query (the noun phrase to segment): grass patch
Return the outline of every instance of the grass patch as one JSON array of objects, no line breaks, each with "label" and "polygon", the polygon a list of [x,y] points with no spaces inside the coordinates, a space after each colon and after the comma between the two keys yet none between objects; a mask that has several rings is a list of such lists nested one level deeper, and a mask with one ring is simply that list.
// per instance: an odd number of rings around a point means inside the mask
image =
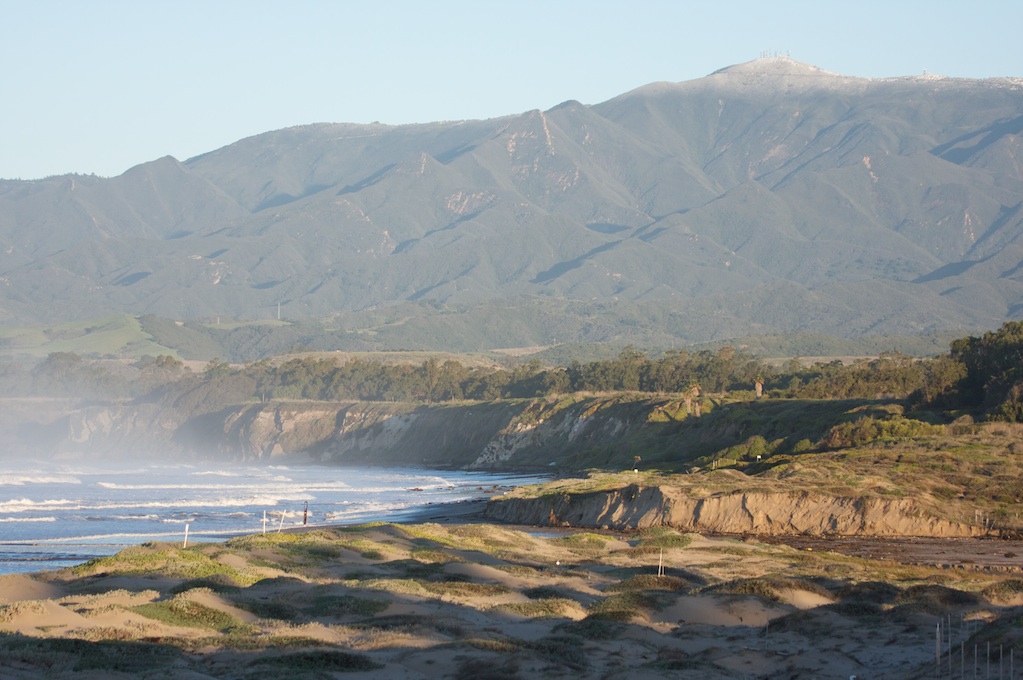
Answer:
[{"label": "grass patch", "polygon": [[382,565],[390,572],[398,576],[409,579],[430,579],[440,577],[444,572],[444,563],[440,562],[425,562],[414,559],[407,559],[403,560],[396,560],[388,562]]},{"label": "grass patch", "polygon": [[254,635],[247,633],[229,632],[226,634],[214,637],[192,638],[184,638],[168,640],[168,644],[175,644],[186,651],[196,652],[212,647],[216,647],[238,652],[283,651],[287,650],[306,649],[329,646],[329,643],[319,639],[302,636],[273,634],[267,635]]},{"label": "grass patch", "polygon": [[499,605],[493,609],[508,612],[530,618],[558,618],[567,616],[568,612],[575,610],[580,606],[574,600],[563,598],[544,598],[525,602],[511,603]]},{"label": "grass patch", "polygon": [[236,594],[240,593],[242,589],[234,583],[228,574],[215,574],[214,576],[206,578],[190,579],[174,586],[168,591],[174,595],[197,589],[206,589],[216,593],[225,594]]},{"label": "grass patch", "polygon": [[383,600],[359,597],[351,595],[322,595],[315,598],[309,607],[305,608],[305,612],[314,617],[325,616],[343,617],[348,616],[360,616],[364,617],[375,616],[388,608],[389,603]]},{"label": "grass patch", "polygon": [[640,535],[640,542],[638,547],[642,547],[647,548],[651,547],[668,549],[671,548],[685,548],[691,545],[695,537],[694,535],[680,532],[670,527],[655,527],[643,531]]},{"label": "grass patch", "polygon": [[488,680],[520,680],[518,663],[514,660],[503,661],[500,665],[495,665],[492,659],[469,658],[461,662],[454,676],[455,680],[479,680],[484,678]]},{"label": "grass patch", "polygon": [[1023,580],[1017,579],[1007,579],[985,587],[980,593],[987,600],[993,602],[1003,602],[1023,594]]},{"label": "grass patch", "polygon": [[248,664],[248,668],[260,671],[262,673],[279,671],[287,673],[287,677],[296,677],[296,674],[307,675],[311,673],[320,674],[371,671],[383,668],[381,664],[375,662],[364,655],[335,650],[312,650],[285,654],[257,659]]},{"label": "grass patch", "polygon": [[624,623],[600,616],[589,616],[579,621],[571,621],[557,625],[554,630],[566,634],[589,640],[612,640],[619,639],[626,627]]},{"label": "grass patch", "polygon": [[523,590],[522,594],[531,599],[539,600],[537,599],[561,598],[566,597],[565,593],[560,589],[548,586],[539,586]]},{"label": "grass patch", "polygon": [[0,623],[8,622],[19,616],[28,615],[43,614],[46,612],[46,608],[42,602],[29,600],[16,602],[4,605],[0,605]]},{"label": "grass patch", "polygon": [[424,548],[413,548],[410,552],[410,557],[415,560],[421,562],[442,564],[454,562],[465,562],[465,560],[459,556],[446,552],[440,550]]},{"label": "grass patch", "polygon": [[759,598],[776,602],[780,599],[776,586],[767,579],[761,578],[747,578],[735,580],[709,587],[707,591],[723,594],[755,596]]},{"label": "grass patch", "polygon": [[424,589],[431,593],[438,595],[444,595],[463,598],[478,597],[493,597],[508,594],[512,592],[509,588],[499,585],[457,581],[445,581],[443,582],[427,582],[421,584]]},{"label": "grass patch", "polygon": [[224,632],[241,627],[241,623],[237,618],[226,613],[187,599],[177,597],[173,599],[134,606],[130,610],[148,618],[173,626],[201,628],[208,628]]},{"label": "grass patch", "polygon": [[171,646],[138,642],[106,641],[95,642],[77,639],[39,639],[16,635],[0,637],[0,654],[6,663],[41,670],[41,677],[53,677],[67,673],[92,673],[94,677],[101,677],[99,673],[123,673],[140,675],[154,668],[172,666],[182,660],[182,652]]},{"label": "grass patch", "polygon": [[692,588],[692,584],[685,580],[674,576],[660,576],[652,574],[637,574],[610,586],[605,591],[611,593],[645,591],[686,591]]},{"label": "grass patch", "polygon": [[558,634],[526,643],[528,647],[541,658],[553,663],[563,666],[575,671],[584,671],[588,666],[587,654],[584,648],[585,640],[574,635]]},{"label": "grass patch", "polygon": [[[501,637],[470,637],[462,640],[457,644],[466,645],[480,650],[497,653],[506,654],[514,653],[521,650],[521,645],[512,639]],[[481,677],[490,677],[487,673]]]},{"label": "grass patch", "polygon": [[935,584],[919,584],[907,588],[896,598],[895,605],[932,605],[937,607],[974,606],[980,603],[976,594]]},{"label": "grass patch", "polygon": [[352,628],[365,631],[401,631],[419,634],[435,632],[452,638],[463,639],[467,636],[467,632],[460,622],[432,616],[413,614],[398,614],[387,616],[377,617],[363,622],[351,625]]},{"label": "grass patch", "polygon": [[540,569],[525,565],[509,564],[507,565],[495,565],[494,569],[519,577],[538,577],[547,573]]},{"label": "grass patch", "polygon": [[654,600],[646,594],[634,591],[616,593],[597,601],[590,606],[589,610],[592,616],[597,616],[611,621],[627,622],[644,615],[644,610],[653,608],[656,604]]},{"label": "grass patch", "polygon": [[77,577],[111,574],[147,576],[158,573],[162,576],[188,580],[209,579],[245,586],[251,585],[259,579],[255,574],[242,572],[218,561],[203,552],[204,546],[200,544],[194,548],[182,549],[169,544],[147,543],[130,547],[113,556],[97,558],[71,568],[67,571]]},{"label": "grass patch", "polygon": [[289,603],[273,601],[272,602],[254,601],[248,601],[237,604],[242,608],[258,617],[262,619],[269,619],[283,621],[295,621],[300,617],[301,613],[296,607]]},{"label": "grass patch", "polygon": [[596,549],[601,550],[605,548],[607,543],[614,540],[604,535],[585,532],[579,532],[556,538],[550,540],[554,544],[569,548],[570,550],[575,549],[591,550]]}]

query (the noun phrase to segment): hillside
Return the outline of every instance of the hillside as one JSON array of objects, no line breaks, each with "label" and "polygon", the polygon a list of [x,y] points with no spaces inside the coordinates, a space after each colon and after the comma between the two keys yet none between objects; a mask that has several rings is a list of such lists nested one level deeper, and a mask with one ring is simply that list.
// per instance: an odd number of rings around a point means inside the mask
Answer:
[{"label": "hillside", "polygon": [[188,320],[241,319],[331,319],[340,349],[473,349],[578,342],[632,342],[646,346],[798,331],[848,337],[991,328],[1023,314],[1023,79],[960,80],[935,76],[865,79],[834,74],[784,58],[765,58],[721,70],[696,81],[651,84],[594,106],[577,102],[495,119],[404,126],[319,124],[268,132],[183,162],[164,157],[113,178],[70,176],[0,183],[0,324],[15,325],[63,322],[122,313]]}]

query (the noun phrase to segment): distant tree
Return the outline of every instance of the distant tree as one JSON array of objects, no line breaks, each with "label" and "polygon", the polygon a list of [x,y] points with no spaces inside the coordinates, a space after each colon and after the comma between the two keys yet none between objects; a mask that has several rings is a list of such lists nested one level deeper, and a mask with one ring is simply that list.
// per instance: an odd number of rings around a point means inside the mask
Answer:
[{"label": "distant tree", "polygon": [[510,375],[505,371],[500,370],[496,371],[472,371],[466,380],[464,391],[468,398],[479,400],[494,400],[506,395],[506,389],[510,382]]},{"label": "distant tree", "polygon": [[562,369],[552,369],[543,372],[540,376],[540,393],[536,396],[546,396],[562,394],[568,392],[570,387],[570,380],[566,371]]},{"label": "distant tree", "polygon": [[204,377],[208,380],[213,380],[228,374],[231,370],[230,365],[222,361],[217,356],[207,363],[203,370]]},{"label": "distant tree", "polygon": [[930,407],[945,408],[957,408],[961,400],[959,392],[960,385],[965,378],[967,373],[966,366],[959,360],[948,355],[929,360],[923,364],[924,376],[923,384],[916,395],[918,401]]},{"label": "distant tree", "polygon": [[[1023,422],[1023,321],[1006,322],[998,331],[985,333],[982,337],[967,337],[951,342],[950,359],[961,364],[965,374],[951,386],[935,391],[947,403],[951,402],[961,408],[973,408],[989,418]],[[944,375],[943,380],[948,383],[953,375]]]}]

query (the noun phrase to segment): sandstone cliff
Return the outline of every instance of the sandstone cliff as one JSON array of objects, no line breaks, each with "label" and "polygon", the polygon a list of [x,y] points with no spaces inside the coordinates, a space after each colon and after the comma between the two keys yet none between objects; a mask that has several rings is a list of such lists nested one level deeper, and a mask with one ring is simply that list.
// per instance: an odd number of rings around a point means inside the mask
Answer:
[{"label": "sandstone cliff", "polygon": [[867,497],[838,497],[807,492],[727,492],[700,498],[687,495],[683,488],[630,485],[619,489],[581,493],[559,493],[530,498],[497,498],[488,503],[485,513],[489,520],[526,525],[635,529],[663,525],[697,533],[779,535],[908,536],[958,537],[982,535],[983,528],[937,518],[926,513],[919,503],[911,499],[886,499]]},{"label": "sandstone cliff", "polygon": [[596,453],[601,459],[589,464],[607,464],[613,455],[630,460],[628,437],[650,426],[649,415],[664,401],[642,396],[578,397],[559,400],[514,400],[436,404],[373,402],[314,402],[302,401],[241,404],[191,416],[171,407],[151,403],[62,404],[62,411],[32,431],[46,430],[46,436],[29,441],[13,425],[8,429],[11,451],[34,449],[34,453],[102,459],[155,455],[186,460],[211,459],[249,462],[296,459],[346,464],[417,465],[479,469],[577,467]]},{"label": "sandstone cliff", "polygon": [[[488,469],[541,468],[550,471],[632,467],[634,450],[660,450],[662,456],[680,458],[703,437],[716,437],[714,447],[736,440],[734,413],[717,425],[707,415],[697,428],[679,429],[685,411],[665,398],[615,395],[470,403],[432,404],[364,402],[291,402],[247,403],[189,417],[161,404],[127,403],[93,404],[9,400],[4,403],[10,452],[27,453],[28,437],[52,455],[96,460],[159,455],[165,459],[258,462],[314,461],[346,465],[407,465]],[[490,520],[520,524],[627,529],[663,525],[700,533],[971,537],[984,532],[977,525],[940,518],[949,515],[924,492],[910,497],[825,488],[821,476],[795,462],[781,476],[749,476],[734,468],[643,483],[615,482],[615,488],[587,493],[560,491],[537,497],[507,497],[490,502],[485,513]]]}]

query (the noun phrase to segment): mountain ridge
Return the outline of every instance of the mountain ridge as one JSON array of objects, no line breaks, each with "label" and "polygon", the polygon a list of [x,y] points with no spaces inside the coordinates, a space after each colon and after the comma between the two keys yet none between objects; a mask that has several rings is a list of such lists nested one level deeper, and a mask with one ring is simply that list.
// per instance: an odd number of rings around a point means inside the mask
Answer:
[{"label": "mountain ridge", "polygon": [[[932,76],[869,79],[838,75],[780,56],[723,68],[699,80],[646,85],[593,106],[570,100],[551,108],[488,119],[403,125],[319,123],[266,132],[186,160],[156,159],[110,179],[75,176],[0,183],[0,323],[35,323],[118,313],[153,314],[173,318],[271,318],[279,307],[287,318],[335,318],[352,332],[369,331],[381,308],[400,309],[430,331],[380,341],[410,346],[443,332],[452,314],[475,319],[504,306],[534,344],[587,340],[584,317],[538,328],[526,310],[532,305],[557,310],[603,301],[611,311],[600,321],[639,343],[654,336],[695,342],[750,332],[825,332],[845,337],[993,327],[1023,311],[1023,79],[963,80]],[[505,344],[483,327],[474,337],[493,347]]]}]

